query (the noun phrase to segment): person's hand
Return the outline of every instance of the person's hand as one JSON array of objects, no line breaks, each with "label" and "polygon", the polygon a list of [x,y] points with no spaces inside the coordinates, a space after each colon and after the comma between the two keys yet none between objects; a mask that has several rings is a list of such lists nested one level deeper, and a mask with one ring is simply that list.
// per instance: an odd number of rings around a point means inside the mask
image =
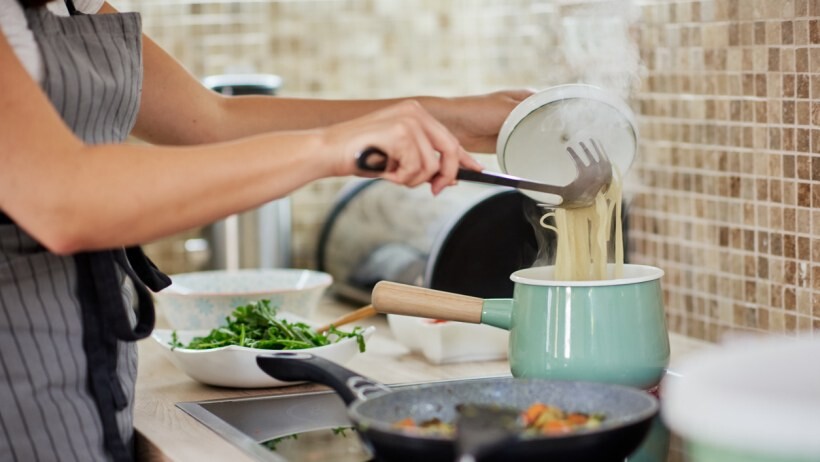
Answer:
[{"label": "person's hand", "polygon": [[[333,174],[338,176],[355,175],[368,177],[379,176],[390,181],[409,186],[415,186],[429,181],[433,193],[437,194],[446,187],[455,183],[455,177],[459,166],[479,171],[483,167],[467,153],[458,140],[446,127],[432,116],[417,102],[408,100],[350,121],[324,128],[323,138],[326,152],[330,159]],[[387,164],[384,172],[364,172],[355,166],[356,155],[370,146],[378,148],[388,155]]]},{"label": "person's hand", "polygon": [[533,94],[532,90],[522,90],[501,91],[483,95],[450,98],[442,100],[423,101],[424,103],[438,119],[444,123],[459,140],[464,148],[470,152],[483,153],[495,153],[498,134],[503,123],[513,108],[526,98]]}]

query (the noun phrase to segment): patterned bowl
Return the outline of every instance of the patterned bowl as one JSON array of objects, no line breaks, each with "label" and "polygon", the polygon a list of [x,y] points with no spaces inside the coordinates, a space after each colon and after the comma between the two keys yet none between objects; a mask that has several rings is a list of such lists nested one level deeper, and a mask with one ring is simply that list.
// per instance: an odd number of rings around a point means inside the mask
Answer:
[{"label": "patterned bowl", "polygon": [[188,330],[213,329],[224,323],[226,318],[238,306],[263,299],[269,299],[272,305],[284,311],[292,313],[307,319],[311,319],[323,294],[332,282],[332,277],[328,274],[316,271],[300,269],[245,269],[232,271],[218,270],[171,275],[172,285],[155,295],[158,310],[167,320],[171,328]]}]

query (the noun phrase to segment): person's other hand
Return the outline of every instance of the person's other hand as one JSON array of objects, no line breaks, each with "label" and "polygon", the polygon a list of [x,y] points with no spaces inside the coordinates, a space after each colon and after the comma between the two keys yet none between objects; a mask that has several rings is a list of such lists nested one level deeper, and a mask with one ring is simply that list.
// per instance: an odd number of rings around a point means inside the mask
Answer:
[{"label": "person's other hand", "polygon": [[495,153],[497,139],[501,126],[513,108],[526,98],[533,94],[532,90],[521,89],[500,91],[483,95],[449,98],[442,101],[430,102],[432,111],[451,131],[460,141],[462,146],[470,152],[483,153]]},{"label": "person's other hand", "polygon": [[[367,177],[380,176],[390,181],[409,186],[415,186],[429,181],[433,193],[437,194],[446,187],[455,183],[455,177],[459,166],[479,171],[483,167],[467,153],[458,140],[446,127],[427,112],[417,101],[405,101],[359,118],[325,128],[322,137],[335,175],[355,175]],[[356,155],[370,146],[377,147],[388,155],[385,172],[365,172],[355,166]]]}]

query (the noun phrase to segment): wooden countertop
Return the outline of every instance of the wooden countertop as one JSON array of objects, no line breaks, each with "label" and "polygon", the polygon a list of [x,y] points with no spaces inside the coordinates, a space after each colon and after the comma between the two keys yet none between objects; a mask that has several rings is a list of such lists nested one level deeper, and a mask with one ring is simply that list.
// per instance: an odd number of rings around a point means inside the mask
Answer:
[{"label": "wooden countertop", "polygon": [[[175,461],[230,460],[234,462],[252,461],[249,456],[176,407],[176,403],[180,402],[292,393],[317,390],[320,386],[309,384],[288,387],[245,390],[220,388],[203,385],[191,379],[167,360],[158,344],[152,338],[139,342],[139,372],[136,388],[136,400],[134,414],[139,459],[145,461]],[[411,354],[407,348],[395,341],[389,330],[385,317],[380,315],[354,324],[376,326],[377,331],[368,343],[368,351],[356,357],[346,366],[364,375],[389,384],[509,374],[507,361],[458,363],[439,366],[432,364],[419,354]],[[710,344],[670,333],[672,349],[672,370],[678,358],[689,352]],[[319,307],[317,318],[318,322],[328,322],[356,307],[326,298]]]}]

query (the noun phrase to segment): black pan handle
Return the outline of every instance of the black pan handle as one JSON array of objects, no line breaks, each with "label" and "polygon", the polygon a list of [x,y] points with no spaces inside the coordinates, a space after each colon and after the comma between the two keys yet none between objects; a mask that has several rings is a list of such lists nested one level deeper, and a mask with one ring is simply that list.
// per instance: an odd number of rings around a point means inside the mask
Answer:
[{"label": "black pan handle", "polygon": [[358,400],[365,401],[372,395],[390,392],[390,389],[383,384],[362,376],[329,360],[308,353],[292,351],[276,351],[259,355],[256,359],[258,366],[266,373],[277,380],[288,381],[308,381],[329,386],[342,398],[347,406]]}]

